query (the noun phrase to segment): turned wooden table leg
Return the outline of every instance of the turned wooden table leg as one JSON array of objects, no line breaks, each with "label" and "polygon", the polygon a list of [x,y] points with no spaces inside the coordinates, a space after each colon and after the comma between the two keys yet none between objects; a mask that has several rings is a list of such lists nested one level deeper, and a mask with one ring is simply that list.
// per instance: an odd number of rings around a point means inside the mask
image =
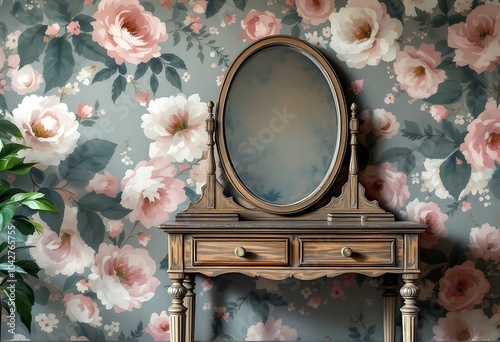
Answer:
[{"label": "turned wooden table leg", "polygon": [[398,275],[394,274],[385,274],[383,278],[384,278],[383,286],[384,288],[383,298],[384,298],[383,304],[384,318],[384,342],[395,342],[395,321],[396,317],[397,305],[398,294],[396,290],[398,286],[398,282],[397,281]]},{"label": "turned wooden table leg", "polygon": [[170,342],[185,342],[185,330],[186,318],[185,314],[187,309],[183,304],[185,296],[187,292],[186,288],[183,286],[184,274],[182,273],[169,273],[169,277],[173,284],[168,288],[168,293],[171,298],[172,304],[169,308],[170,324]]},{"label": "turned wooden table leg", "polygon": [[194,342],[195,318],[195,304],[196,296],[194,292],[195,284],[195,274],[187,274],[184,279],[184,283],[183,284],[187,291],[186,295],[184,299],[184,305],[187,309],[186,314],[186,319],[185,342]]},{"label": "turned wooden table leg", "polygon": [[419,290],[415,283],[417,278],[418,278],[418,274],[403,274],[403,279],[405,283],[400,290],[400,293],[404,300],[404,304],[401,308],[402,318],[403,342],[416,342],[417,338],[417,322],[419,309],[416,304],[416,300],[418,296]]}]

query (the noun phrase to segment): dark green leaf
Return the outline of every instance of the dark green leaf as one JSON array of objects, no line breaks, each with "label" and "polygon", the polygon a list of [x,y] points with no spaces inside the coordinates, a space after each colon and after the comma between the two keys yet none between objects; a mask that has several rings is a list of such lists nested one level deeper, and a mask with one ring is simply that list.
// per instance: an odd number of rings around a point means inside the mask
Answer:
[{"label": "dark green leaf", "polygon": [[484,76],[484,74],[481,74],[472,81],[469,85],[469,92],[467,93],[466,100],[467,105],[472,115],[476,118],[480,113],[484,111],[485,107],[487,101],[488,93],[487,89],[489,85]]},{"label": "dark green leaf", "polygon": [[28,274],[36,278],[38,278],[38,273],[41,269],[34,260],[17,260],[15,264],[20,267]]},{"label": "dark green leaf", "polygon": [[[21,132],[17,126],[8,120],[0,118],[0,135],[4,136],[5,135],[11,135],[17,138],[22,138],[22,136]],[[2,146],[2,153],[0,153],[0,156],[5,156],[8,154],[4,154],[3,151],[6,145],[5,144],[3,148]],[[18,151],[22,150],[22,148],[19,148]],[[24,145],[18,144],[22,146]]]},{"label": "dark green leaf", "polygon": [[138,64],[135,72],[134,79],[137,80],[141,78],[146,72],[148,68],[148,64],[144,63],[139,63],[141,64]]},{"label": "dark green leaf", "polygon": [[64,215],[65,205],[64,201],[61,196],[58,192],[52,189],[48,188],[40,188],[39,192],[44,194],[47,199],[52,202],[57,209],[58,213],[57,216],[49,212],[43,211],[39,213],[41,219],[50,227],[52,231],[59,235],[60,229],[63,221]]},{"label": "dark green leaf", "polygon": [[40,286],[35,292],[35,303],[39,304],[40,305],[47,305],[49,298],[50,294],[50,290],[46,287],[44,286]]},{"label": "dark green leaf", "polygon": [[301,18],[295,10],[288,12],[283,18],[281,22],[282,24],[291,25],[295,25],[298,23],[302,20]]},{"label": "dark green leaf", "polygon": [[27,29],[20,35],[18,45],[18,49],[20,60],[19,69],[26,65],[38,61],[45,49],[47,44],[43,40],[45,36],[45,32],[47,28],[47,25],[36,25]]},{"label": "dark green leaf", "polygon": [[16,209],[17,206],[13,203],[7,203],[0,205],[0,231],[3,231],[8,223],[11,221],[14,216]]},{"label": "dark green leaf", "polygon": [[451,251],[450,253],[449,262],[450,266],[460,265],[466,261],[467,261],[466,250],[467,252],[468,248],[463,248],[460,241],[457,241],[453,246]]},{"label": "dark green leaf", "polygon": [[27,25],[34,25],[40,23],[43,19],[43,15],[42,11],[34,6],[30,9],[25,9],[23,5],[19,1],[15,1],[12,9],[10,13],[21,23]]},{"label": "dark green leaf", "polygon": [[257,314],[261,319],[262,322],[266,322],[269,317],[269,305],[264,301],[262,299],[256,292],[252,291],[251,291],[248,296],[249,301],[252,308],[253,313]]},{"label": "dark green leaf", "polygon": [[20,282],[16,282],[16,295],[15,297],[16,311],[21,321],[29,331],[31,331],[32,311],[32,307],[33,303],[29,299],[24,293],[18,290]]},{"label": "dark green leaf", "polygon": [[4,110],[8,109],[7,105],[6,100],[3,94],[0,94],[0,109],[4,109]]},{"label": "dark green leaf", "polygon": [[296,24],[298,25],[293,26],[291,30],[291,35],[295,37],[300,37],[301,33],[300,25]]},{"label": "dark green leaf", "polygon": [[220,10],[224,5],[226,1],[227,0],[210,0],[212,1],[208,1],[205,14],[207,19],[210,18],[219,12]]},{"label": "dark green leaf", "polygon": [[93,26],[90,24],[96,20],[92,17],[84,14],[79,14],[73,18],[73,21],[77,21],[79,22],[81,31],[86,32],[92,32],[93,30]]},{"label": "dark green leaf", "polygon": [[376,329],[375,325],[372,325],[368,327],[367,332],[368,335],[372,335],[374,334]]},{"label": "dark green leaf", "polygon": [[438,3],[439,7],[443,14],[447,15],[449,13],[450,9],[450,7],[453,7],[453,1],[455,0],[439,0]]},{"label": "dark green leaf", "polygon": [[457,147],[457,145],[451,142],[442,135],[437,135],[435,136],[430,136],[425,138],[422,142],[418,148],[418,152],[420,152],[424,157],[434,159],[443,159],[449,156]]},{"label": "dark green leaf", "polygon": [[244,11],[247,4],[247,0],[233,0],[235,7],[242,11]]},{"label": "dark green leaf", "polygon": [[119,203],[115,205],[116,206],[101,211],[101,214],[105,217],[111,220],[118,220],[123,218],[131,212],[131,210],[125,208],[120,204]]},{"label": "dark green leaf", "polygon": [[434,104],[440,104],[444,105],[453,103],[460,99],[463,90],[461,86],[457,81],[447,80],[439,85],[437,93],[425,99],[428,102]]},{"label": "dark green leaf", "polygon": [[0,40],[2,40],[6,41],[6,38],[8,33],[6,24],[4,22],[0,21]]},{"label": "dark green leaf", "polygon": [[92,211],[87,210],[79,206],[77,217],[78,222],[77,226],[81,236],[85,243],[92,248],[97,251],[100,244],[104,241],[105,233],[105,226],[103,222],[101,217],[96,213]]},{"label": "dark green leaf", "polygon": [[89,341],[106,341],[106,337],[102,329],[99,329],[91,326],[87,324],[85,324],[78,322],[76,327],[75,328],[77,335],[86,337]]},{"label": "dark green leaf", "polygon": [[78,206],[85,208],[86,210],[97,211],[97,212],[115,207],[115,206],[120,203],[121,199],[122,198],[118,197],[114,198],[104,194],[98,194],[94,192],[90,192],[82,197],[78,202]]},{"label": "dark green leaf", "polygon": [[76,287],[76,284],[81,280],[85,280],[85,277],[81,276],[83,275],[74,274],[68,277],[67,277],[64,283],[63,290],[63,292],[67,292],[70,290],[71,290]]},{"label": "dark green leaf", "polygon": [[159,265],[159,269],[161,270],[165,270],[164,271],[168,270],[168,254],[160,261]]},{"label": "dark green leaf", "polygon": [[438,68],[444,70],[446,74],[448,80],[453,80],[458,82],[467,83],[471,82],[478,74],[473,71],[467,67],[457,67],[456,63],[453,61],[453,57],[447,57],[439,64]]},{"label": "dark green leaf", "polygon": [[163,66],[163,65],[159,58],[152,58],[147,63],[150,68],[154,74],[158,74],[157,75],[162,72]]},{"label": "dark green leaf", "polygon": [[117,145],[107,140],[97,139],[91,139],[78,146],[70,156],[60,163],[59,170],[62,178],[67,180],[72,186],[78,187],[82,187],[86,186],[95,173],[104,169],[109,162]]},{"label": "dark green leaf", "polygon": [[184,61],[181,58],[174,54],[170,53],[165,53],[160,56],[160,57],[167,62],[173,67],[179,69],[187,69],[187,68]]},{"label": "dark green leaf", "polygon": [[152,74],[150,78],[150,86],[153,93],[155,95],[159,85],[158,79],[156,75],[154,74]]},{"label": "dark green leaf", "polygon": [[96,82],[100,82],[108,79],[116,73],[117,69],[117,68],[112,69],[110,68],[105,68],[97,72],[92,81],[92,84]]},{"label": "dark green leaf", "polygon": [[421,248],[420,251],[420,255],[421,261],[425,263],[430,265],[443,264],[447,264],[448,262],[448,257],[441,251],[437,249],[429,249]]},{"label": "dark green leaf", "polygon": [[440,176],[443,184],[446,189],[455,199],[458,199],[461,192],[466,186],[469,181],[471,173],[471,165],[467,163],[463,155],[460,151],[456,151],[447,159],[441,164],[440,169]]},{"label": "dark green leaf", "polygon": [[121,75],[118,75],[118,76],[113,83],[112,88],[112,101],[115,102],[116,100],[126,88],[127,83],[125,77]]},{"label": "dark green leaf", "polygon": [[173,42],[174,40],[173,46],[175,46],[179,44],[181,37],[180,38],[180,33],[177,31],[173,33]]},{"label": "dark green leaf", "polygon": [[446,135],[448,137],[454,141],[457,145],[461,144],[463,142],[462,135],[458,130],[450,121],[446,119],[442,121],[443,131]]},{"label": "dark green leaf", "polygon": [[403,17],[405,10],[403,3],[401,0],[381,0],[381,2],[386,4],[387,8],[387,11],[390,17],[392,17],[398,19],[399,21],[403,21]]},{"label": "dark green leaf", "polygon": [[75,50],[77,54],[90,60],[97,61],[105,63],[106,61],[110,59],[105,49],[95,42],[92,38],[90,34],[82,33],[81,34],[72,36],[72,40]]},{"label": "dark green leaf", "polygon": [[436,48],[436,51],[440,51],[442,56],[453,54],[454,56],[454,49],[448,46],[448,41],[445,39],[439,41],[435,44]]},{"label": "dark green leaf", "polygon": [[175,87],[180,90],[182,90],[181,79],[176,69],[172,68],[174,67],[167,66],[165,69],[165,73],[167,81]]},{"label": "dark green leaf", "polygon": [[379,159],[379,163],[387,162],[392,163],[398,163],[398,169],[406,174],[410,174],[415,167],[415,158],[411,149],[403,147],[394,147],[396,148],[391,148],[383,152]]},{"label": "dark green leaf", "polygon": [[36,233],[37,229],[36,223],[33,221],[29,219],[24,216],[19,215],[15,215],[11,220],[12,224],[16,227],[16,229],[24,235],[27,236]]},{"label": "dark green leaf", "polygon": [[460,23],[466,20],[466,16],[465,16],[461,14],[453,14],[448,16],[448,25],[451,26],[455,24]]},{"label": "dark green leaf", "polygon": [[431,24],[433,28],[437,28],[447,24],[448,22],[448,20],[446,16],[441,14],[437,14],[439,15],[434,16],[431,21]]},{"label": "dark green leaf", "polygon": [[126,64],[123,63],[123,64],[118,65],[118,70],[121,75],[125,75],[127,73],[127,69]]},{"label": "dark green leaf", "polygon": [[44,8],[46,16],[53,21],[59,22],[65,24],[69,23],[72,19],[75,16],[82,11],[83,7],[83,1],[65,0],[46,0]]},{"label": "dark green leaf", "polygon": [[43,76],[46,83],[45,93],[55,87],[61,87],[65,85],[73,73],[74,62],[72,46],[64,37],[56,37],[49,41],[45,54],[43,65]]},{"label": "dark green leaf", "polygon": [[493,174],[492,178],[489,185],[491,185],[489,187],[491,190],[494,196],[498,199],[500,199],[500,168],[497,168]]}]

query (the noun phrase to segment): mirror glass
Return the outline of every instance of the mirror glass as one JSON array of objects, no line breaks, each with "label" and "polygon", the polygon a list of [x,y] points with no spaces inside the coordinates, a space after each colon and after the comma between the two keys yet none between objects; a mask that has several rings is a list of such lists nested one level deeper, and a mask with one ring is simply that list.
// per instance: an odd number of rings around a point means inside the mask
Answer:
[{"label": "mirror glass", "polygon": [[229,81],[223,107],[222,119],[224,140],[230,172],[226,171],[235,188],[250,202],[271,211],[282,212],[299,210],[302,203],[311,201],[318,193],[331,185],[332,173],[336,174],[338,170],[337,159],[343,156],[344,145],[339,149],[345,139],[341,124],[342,120],[337,92],[340,88],[334,86],[331,77],[315,56],[295,45],[281,44],[267,44],[244,57]]}]

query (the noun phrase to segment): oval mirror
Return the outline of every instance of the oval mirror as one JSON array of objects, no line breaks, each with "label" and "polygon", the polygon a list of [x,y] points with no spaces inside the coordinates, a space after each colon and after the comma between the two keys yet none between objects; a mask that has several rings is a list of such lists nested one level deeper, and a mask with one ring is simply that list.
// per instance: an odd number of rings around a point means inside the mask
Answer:
[{"label": "oval mirror", "polygon": [[217,143],[222,165],[230,182],[239,194],[253,205],[268,212],[280,214],[291,214],[300,212],[314,205],[331,187],[342,164],[347,138],[347,119],[344,95],[339,81],[329,62],[317,49],[305,42],[289,36],[271,36],[251,44],[234,60],[227,72],[220,92],[217,115]]}]

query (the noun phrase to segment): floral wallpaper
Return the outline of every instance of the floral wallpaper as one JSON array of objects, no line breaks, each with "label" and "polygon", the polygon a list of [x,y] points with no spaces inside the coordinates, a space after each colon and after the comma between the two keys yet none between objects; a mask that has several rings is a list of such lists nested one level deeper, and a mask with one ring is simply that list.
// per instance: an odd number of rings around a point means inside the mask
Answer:
[{"label": "floral wallpaper", "polygon": [[[31,332],[19,323],[13,332],[7,329],[5,310],[2,315],[1,340],[154,341],[169,340],[166,238],[157,226],[188,206],[189,201],[198,198],[204,178],[206,138],[204,123],[207,101],[215,100],[228,65],[246,45],[262,37],[281,33],[300,37],[321,49],[331,60],[344,85],[349,101],[357,101],[362,121],[362,180],[369,196],[402,219],[428,223],[429,228],[422,238],[421,260],[419,340],[496,340],[500,338],[500,217],[497,210],[500,200],[500,5],[497,1],[457,0],[191,0],[0,0],[0,106],[3,116],[21,129],[24,138],[15,140],[32,148],[18,154],[37,165],[28,176],[9,177],[9,181],[30,190],[39,190],[55,203],[61,215],[39,214],[44,234],[33,235],[24,243],[35,247],[25,250],[42,268],[38,279],[29,280],[36,293]],[[332,279],[271,281],[232,275],[210,279],[198,277],[196,340],[203,340],[374,341],[383,339],[381,280],[348,274]]]}]

